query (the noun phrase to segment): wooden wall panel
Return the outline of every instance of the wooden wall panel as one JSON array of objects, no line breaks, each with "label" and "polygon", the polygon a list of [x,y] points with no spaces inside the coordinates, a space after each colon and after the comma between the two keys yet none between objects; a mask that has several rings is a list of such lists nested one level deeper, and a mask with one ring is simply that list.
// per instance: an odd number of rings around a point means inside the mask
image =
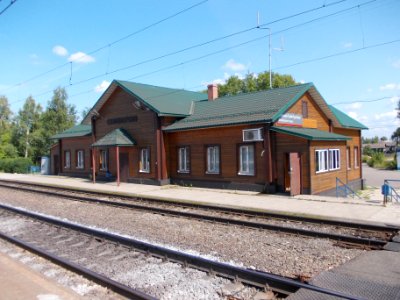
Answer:
[{"label": "wooden wall panel", "polygon": [[300,138],[293,136],[286,135],[281,133],[274,133],[275,137],[275,145],[276,177],[276,181],[278,185],[281,189],[284,188],[285,168],[285,157],[287,153],[294,152],[300,153],[301,161],[301,177],[302,190],[306,190],[310,189],[309,159],[308,140]]},{"label": "wooden wall panel", "polygon": [[[69,174],[67,173],[76,174],[88,175],[91,171],[90,164],[91,160],[90,151],[90,146],[92,143],[92,136],[87,136],[89,137],[84,137],[66,138],[62,140],[62,153],[63,157],[62,157],[60,169],[61,173]],[[76,157],[76,150],[84,150],[84,168],[80,169],[76,167],[77,162]],[[71,155],[71,167],[66,169],[64,165],[65,160],[64,155],[65,151],[70,151]]]},{"label": "wooden wall panel", "polygon": [[[336,177],[340,179],[341,181],[346,182],[347,173],[346,160],[346,141],[310,141],[310,159],[311,189],[311,194],[316,194],[336,187]],[[340,149],[340,169],[338,170],[329,171],[320,173],[316,173],[315,158],[315,151],[321,149]]]},{"label": "wooden wall panel", "polygon": [[[128,94],[120,88],[117,88],[99,112],[100,118],[96,120],[96,141],[115,129],[122,128],[126,130],[137,143],[131,150],[126,150],[129,154],[129,175],[138,178],[156,179],[156,141],[157,117],[155,113],[145,107],[139,108],[132,104],[138,100],[133,96]],[[143,173],[139,172],[139,161],[140,149],[147,147],[150,149],[150,173]],[[127,117],[131,117],[136,116],[138,121],[132,122],[108,124],[106,120]],[[115,149],[110,147],[110,170],[113,175],[116,175],[116,166]]]},{"label": "wooden wall panel", "polygon": [[[214,181],[226,181],[242,183],[253,183],[264,184],[266,181],[266,172],[263,142],[254,142],[255,148],[255,176],[248,176],[238,175],[238,145],[242,143],[242,130],[250,128],[259,128],[263,125],[255,125],[251,126],[237,126],[185,131],[169,133],[167,138],[169,163],[168,169],[170,177],[175,178]],[[219,175],[211,174],[206,174],[206,145],[220,145],[221,159],[220,165],[221,171]],[[191,158],[191,170],[190,174],[182,174],[177,172],[178,163],[177,162],[177,150],[179,146],[190,146]]]},{"label": "wooden wall panel", "polygon": [[313,119],[317,121],[317,129],[325,131],[329,131],[329,121],[328,119],[319,107],[308,93],[306,93],[291,107],[289,108],[287,112],[289,113],[293,113],[302,115],[302,103],[303,101],[307,102],[308,108],[308,119]]},{"label": "wooden wall panel", "polygon": [[[358,179],[360,179],[362,175],[361,148],[361,134],[360,130],[349,129],[343,128],[335,128],[333,129],[334,133],[335,133],[351,137],[351,138],[352,139],[347,141],[347,147],[350,147],[350,169],[346,170],[348,171],[347,178],[348,181],[352,181]],[[355,167],[354,162],[354,147],[358,147],[358,155],[359,167]],[[347,163],[346,161],[346,165],[347,167]],[[346,155],[345,158],[346,160]]]}]

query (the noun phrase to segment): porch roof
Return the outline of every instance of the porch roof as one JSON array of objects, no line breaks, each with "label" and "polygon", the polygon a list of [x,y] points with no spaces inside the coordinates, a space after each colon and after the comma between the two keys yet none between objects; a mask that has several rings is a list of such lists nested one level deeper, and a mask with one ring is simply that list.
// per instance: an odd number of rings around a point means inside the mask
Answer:
[{"label": "porch roof", "polygon": [[346,136],[333,133],[316,129],[307,128],[289,127],[277,127],[276,126],[269,128],[273,131],[294,136],[302,138],[309,140],[332,141],[344,141],[352,139]]},{"label": "porch roof", "polygon": [[122,128],[118,128],[110,132],[100,139],[94,143],[93,142],[92,147],[104,147],[123,146],[133,146],[137,144],[135,140],[130,136],[128,132]]}]

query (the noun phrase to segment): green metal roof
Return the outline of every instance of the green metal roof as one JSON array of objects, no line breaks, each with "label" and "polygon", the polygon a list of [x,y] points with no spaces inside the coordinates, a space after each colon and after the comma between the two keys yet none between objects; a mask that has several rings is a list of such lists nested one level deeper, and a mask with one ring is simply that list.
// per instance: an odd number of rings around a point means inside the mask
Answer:
[{"label": "green metal roof", "polygon": [[93,142],[92,147],[101,147],[120,146],[133,146],[137,144],[136,142],[129,134],[126,130],[119,128],[110,132],[100,139],[94,143]]},{"label": "green metal roof", "polygon": [[369,129],[366,126],[354,119],[349,116],[343,112],[331,105],[329,105],[329,107],[338,120],[342,127],[348,128],[361,129]]},{"label": "green metal roof", "polygon": [[315,86],[311,83],[304,84],[288,87],[250,93],[245,93],[232,96],[223,97],[210,101],[200,101],[194,103],[194,110],[193,114],[171,125],[163,130],[167,131],[189,130],[190,129],[251,123],[274,122],[292,105],[306,92],[311,88]]},{"label": "green metal roof", "polygon": [[315,129],[306,128],[290,127],[277,127],[273,126],[275,127],[271,127],[271,130],[277,132],[294,136],[302,138],[309,140],[324,141],[341,141],[350,140],[351,138],[341,135],[325,131],[323,131]]},{"label": "green metal roof", "polygon": [[99,99],[81,123],[90,124],[91,110],[99,111],[118,86],[129,94],[139,99],[142,103],[155,112],[160,116],[189,116],[192,112],[193,104],[195,101],[206,100],[208,96],[204,93],[189,91],[181,89],[175,89],[155,86],[119,80],[113,80],[113,81],[108,88]]},{"label": "green metal roof", "polygon": [[73,137],[80,137],[87,136],[91,135],[92,131],[91,130],[91,125],[80,124],[66,130],[61,133],[56,134],[51,137],[53,139],[59,139]]}]

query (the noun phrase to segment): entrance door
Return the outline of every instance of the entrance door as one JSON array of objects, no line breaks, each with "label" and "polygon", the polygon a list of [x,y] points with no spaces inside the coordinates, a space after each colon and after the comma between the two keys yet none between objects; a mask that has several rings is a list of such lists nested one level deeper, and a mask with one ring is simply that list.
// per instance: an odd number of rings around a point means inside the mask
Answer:
[{"label": "entrance door", "polygon": [[129,162],[128,153],[120,153],[119,159],[120,161],[120,181],[124,182],[128,182],[127,181],[129,174]]},{"label": "entrance door", "polygon": [[58,175],[60,171],[59,166],[59,156],[57,155],[53,155],[54,171],[54,175]]},{"label": "entrance door", "polygon": [[290,195],[292,196],[299,195],[301,192],[301,177],[300,158],[300,154],[298,153],[291,153],[289,154],[290,162]]}]

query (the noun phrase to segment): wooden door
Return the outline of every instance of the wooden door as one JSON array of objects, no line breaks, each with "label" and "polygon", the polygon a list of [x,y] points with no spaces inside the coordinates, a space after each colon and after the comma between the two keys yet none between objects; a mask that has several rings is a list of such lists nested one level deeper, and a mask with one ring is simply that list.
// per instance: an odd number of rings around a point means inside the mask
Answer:
[{"label": "wooden door", "polygon": [[129,174],[129,160],[128,153],[121,153],[119,154],[120,168],[120,181],[123,182],[127,182],[127,181]]},{"label": "wooden door", "polygon": [[59,166],[59,156],[57,155],[53,155],[54,171],[54,175],[58,175],[60,171]]},{"label": "wooden door", "polygon": [[290,167],[290,195],[293,196],[301,194],[301,175],[300,158],[300,154],[298,153],[290,153],[289,155]]}]

